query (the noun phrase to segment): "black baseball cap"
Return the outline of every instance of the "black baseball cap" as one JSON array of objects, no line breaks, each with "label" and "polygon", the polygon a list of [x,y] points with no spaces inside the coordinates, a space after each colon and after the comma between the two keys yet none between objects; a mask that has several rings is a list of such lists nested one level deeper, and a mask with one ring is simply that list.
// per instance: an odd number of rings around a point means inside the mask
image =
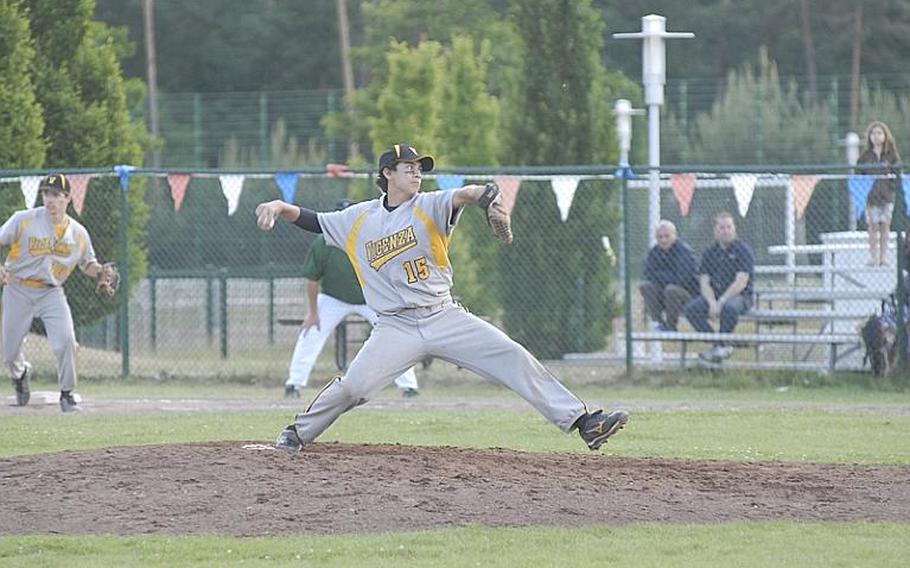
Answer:
[{"label": "black baseball cap", "polygon": [[395,144],[395,145],[380,156],[379,163],[379,167],[380,173],[385,167],[394,168],[398,162],[419,162],[424,173],[432,171],[435,165],[435,159],[429,155],[421,155],[413,146],[403,143]]},{"label": "black baseball cap", "polygon": [[70,184],[66,177],[62,174],[51,174],[42,179],[39,184],[39,191],[48,190],[57,191],[66,195],[70,195]]}]

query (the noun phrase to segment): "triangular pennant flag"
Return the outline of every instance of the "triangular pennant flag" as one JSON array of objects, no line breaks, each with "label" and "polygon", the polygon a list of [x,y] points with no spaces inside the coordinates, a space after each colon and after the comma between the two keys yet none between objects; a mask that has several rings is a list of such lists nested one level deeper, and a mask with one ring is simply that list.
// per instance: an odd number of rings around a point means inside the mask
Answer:
[{"label": "triangular pennant flag", "polygon": [[283,173],[277,173],[275,176],[276,181],[280,189],[283,200],[288,203],[294,203],[297,182],[299,177],[299,174],[291,172],[287,172]]},{"label": "triangular pennant flag", "polygon": [[24,176],[20,178],[21,190],[24,198],[26,207],[30,209],[34,207],[36,203],[38,191],[38,187],[42,178],[41,176]]},{"label": "triangular pennant flag", "polygon": [[436,179],[438,188],[442,190],[456,189],[457,188],[463,187],[465,179],[464,176],[458,175],[439,175]]},{"label": "triangular pennant flag", "polygon": [[793,192],[797,219],[801,219],[804,215],[808,204],[819,180],[818,176],[810,175],[790,175],[790,182]]},{"label": "triangular pennant flag", "polygon": [[741,217],[745,217],[748,211],[752,199],[757,178],[754,174],[732,174],[730,179],[733,186],[739,212]]},{"label": "triangular pennant flag", "polygon": [[693,174],[673,174],[670,178],[674,196],[678,203],[680,210],[681,216],[687,216],[689,213],[691,202],[693,198],[697,177]]},{"label": "triangular pennant flag", "polygon": [[630,166],[623,166],[615,170],[614,175],[617,179],[634,178],[636,175]]},{"label": "triangular pennant flag", "polygon": [[185,195],[187,187],[191,177],[190,174],[167,174],[167,180],[171,190],[171,194],[174,202],[175,211],[179,211]]},{"label": "triangular pennant flag", "polygon": [[245,176],[236,174],[224,175],[219,176],[222,191],[228,202],[228,216],[233,215],[237,210]]},{"label": "triangular pennant flag", "polygon": [[330,163],[326,165],[326,175],[329,177],[353,177],[354,173],[350,171],[349,167],[344,164],[340,164]]},{"label": "triangular pennant flag", "polygon": [[853,175],[848,178],[848,190],[854,205],[855,212],[857,219],[862,219],[864,214],[866,201],[871,188],[875,181],[873,177],[865,175]]},{"label": "triangular pennant flag", "polygon": [[81,215],[83,210],[84,202],[87,192],[88,186],[91,176],[89,175],[71,175],[67,177],[71,186],[71,192],[72,202],[74,209],[78,215]]},{"label": "triangular pennant flag", "polygon": [[135,166],[129,165],[114,165],[114,170],[117,174],[119,178],[121,190],[125,192],[129,190],[129,182],[131,174],[135,170]]},{"label": "triangular pennant flag", "polygon": [[513,176],[495,176],[494,181],[498,186],[502,195],[502,205],[507,214],[511,214],[517,199],[517,195],[521,182],[521,178]]},{"label": "triangular pennant flag", "polygon": [[557,203],[562,221],[566,222],[572,204],[577,187],[580,181],[580,177],[576,176],[554,176],[551,181],[552,188],[556,197]]}]

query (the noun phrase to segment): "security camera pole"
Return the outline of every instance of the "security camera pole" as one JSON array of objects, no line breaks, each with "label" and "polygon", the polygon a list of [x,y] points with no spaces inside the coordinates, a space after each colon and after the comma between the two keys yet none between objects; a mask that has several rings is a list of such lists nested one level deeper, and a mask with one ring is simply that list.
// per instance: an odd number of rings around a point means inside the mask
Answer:
[{"label": "security camera pole", "polygon": [[666,17],[652,14],[642,17],[642,32],[616,33],[612,36],[617,39],[642,39],[643,69],[642,81],[645,88],[645,101],[648,111],[649,209],[649,242],[652,246],[656,243],[655,236],[656,227],[660,219],[660,180],[659,176],[660,156],[660,108],[664,102],[664,88],[666,81],[666,51],[665,38],[695,38],[694,34],[689,32],[666,32]]}]

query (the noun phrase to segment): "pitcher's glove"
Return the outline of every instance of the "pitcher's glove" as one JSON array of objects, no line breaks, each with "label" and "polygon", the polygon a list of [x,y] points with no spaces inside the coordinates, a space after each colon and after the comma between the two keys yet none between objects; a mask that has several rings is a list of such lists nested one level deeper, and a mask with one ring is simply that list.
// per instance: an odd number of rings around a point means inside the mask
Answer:
[{"label": "pitcher's glove", "polygon": [[116,266],[113,262],[103,264],[98,276],[96,288],[96,292],[99,297],[104,300],[110,300],[115,296],[118,290],[120,282],[120,277],[119,272]]},{"label": "pitcher's glove", "polygon": [[485,212],[488,223],[493,231],[494,235],[505,244],[510,244],[513,238],[510,217],[503,207],[501,193],[498,187],[495,183],[487,183],[484,187],[484,191],[478,199],[477,203]]}]

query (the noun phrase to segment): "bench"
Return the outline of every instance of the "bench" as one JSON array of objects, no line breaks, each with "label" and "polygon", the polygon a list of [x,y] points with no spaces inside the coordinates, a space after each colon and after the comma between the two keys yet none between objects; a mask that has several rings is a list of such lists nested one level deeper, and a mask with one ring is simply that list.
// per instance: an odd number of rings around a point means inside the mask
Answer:
[{"label": "bench", "polygon": [[869,300],[880,301],[887,298],[892,294],[892,290],[860,289],[828,289],[816,287],[755,287],[756,305],[760,301],[773,301],[788,300],[798,302],[804,302],[827,303],[839,300]]},{"label": "bench", "polygon": [[[633,341],[676,341],[681,343],[680,356],[680,367],[685,369],[687,348],[689,343],[708,343],[723,342],[739,344],[753,344],[774,343],[798,345],[825,345],[830,347],[828,362],[828,371],[833,373],[837,361],[858,348],[861,340],[857,334],[824,333],[818,334],[746,333],[713,333],[691,332],[634,332],[630,335]],[[844,345],[854,347],[843,353],[838,358],[837,348]]]}]

